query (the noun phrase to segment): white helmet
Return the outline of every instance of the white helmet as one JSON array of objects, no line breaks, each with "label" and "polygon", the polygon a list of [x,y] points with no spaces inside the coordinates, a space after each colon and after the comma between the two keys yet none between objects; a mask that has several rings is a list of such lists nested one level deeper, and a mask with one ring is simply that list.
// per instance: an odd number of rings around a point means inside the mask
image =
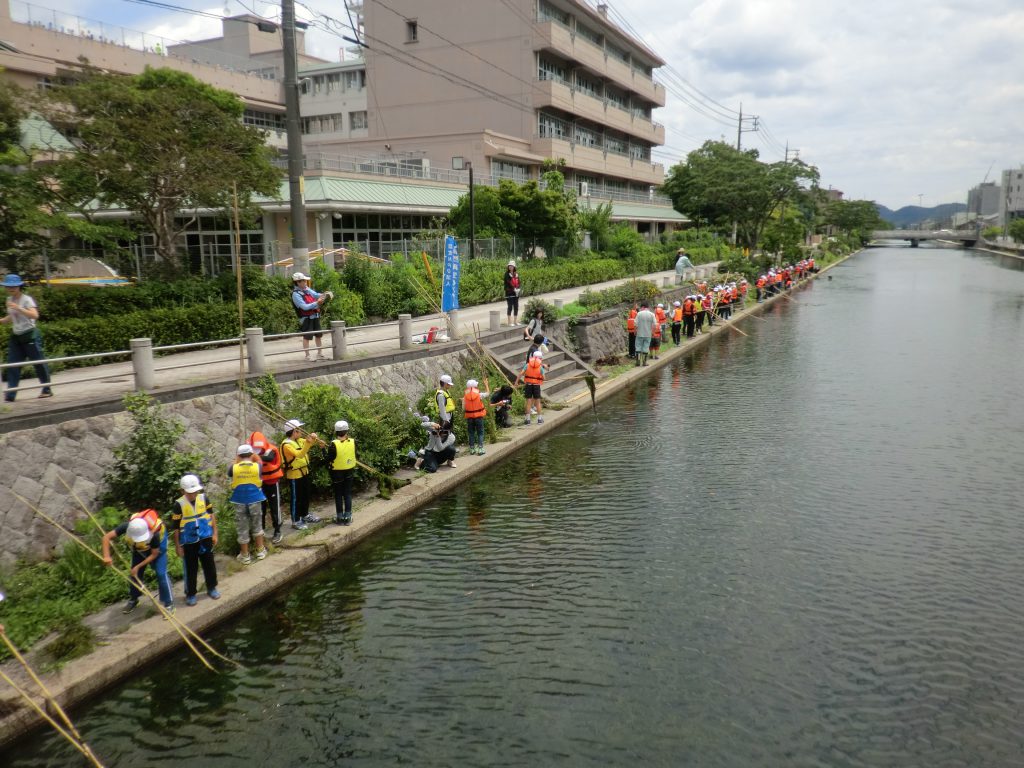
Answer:
[{"label": "white helmet", "polygon": [[240,456],[246,456],[251,455],[255,452],[252,446],[247,443],[238,446],[236,454]]},{"label": "white helmet", "polygon": [[132,541],[136,543],[143,543],[148,541],[152,535],[148,526],[144,519],[140,518],[134,518],[129,521],[127,529],[127,534]]},{"label": "white helmet", "polygon": [[478,387],[479,386],[479,382],[475,379],[469,379],[466,383],[467,387],[474,388]]},{"label": "white helmet", "polygon": [[446,374],[441,376],[439,380],[441,385],[452,385],[453,381],[452,377]]},{"label": "white helmet", "polygon": [[305,425],[298,419],[293,419],[286,422],[284,426],[284,431],[287,433]]},{"label": "white helmet", "polygon": [[343,432],[349,432],[349,425],[347,421],[343,420],[340,420],[335,423],[334,428],[335,433]]},{"label": "white helmet", "polygon": [[295,272],[292,276],[293,282],[303,281],[301,280],[309,281],[311,278],[307,275],[301,272]]},{"label": "white helmet", "polygon": [[189,493],[198,492],[204,489],[199,478],[195,475],[190,474],[182,477],[180,481],[180,486],[184,492]]}]

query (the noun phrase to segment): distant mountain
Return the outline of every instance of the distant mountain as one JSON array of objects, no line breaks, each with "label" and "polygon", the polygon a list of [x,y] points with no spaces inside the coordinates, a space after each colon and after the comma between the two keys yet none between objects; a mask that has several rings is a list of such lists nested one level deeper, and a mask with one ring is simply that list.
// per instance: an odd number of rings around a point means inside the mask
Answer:
[{"label": "distant mountain", "polygon": [[928,208],[917,206],[904,206],[895,212],[883,205],[876,204],[881,217],[892,224],[894,228],[903,228],[916,225],[926,221],[931,221],[940,224],[947,224],[951,221],[953,214],[968,210],[965,203],[947,203]]}]

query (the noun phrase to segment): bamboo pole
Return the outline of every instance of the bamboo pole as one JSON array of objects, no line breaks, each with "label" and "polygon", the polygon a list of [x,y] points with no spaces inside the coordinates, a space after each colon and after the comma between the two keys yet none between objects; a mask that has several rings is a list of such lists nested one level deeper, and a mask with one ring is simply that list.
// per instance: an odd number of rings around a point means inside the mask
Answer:
[{"label": "bamboo pole", "polygon": [[[0,670],[0,677],[6,682],[59,734],[64,738],[80,753],[90,761],[95,768],[105,768],[89,747],[83,740],[77,738],[62,726],[33,699],[29,692],[20,686],[5,673]],[[47,705],[53,706],[57,703],[47,699]],[[6,638],[5,633],[1,632],[2,637]]]},{"label": "bamboo pole", "polygon": [[244,345],[245,334],[243,304],[243,289],[239,209],[238,204],[237,183],[233,180],[232,185],[234,221],[235,251],[236,292],[239,326],[239,373],[238,384],[240,396],[239,401],[239,417],[243,438],[247,431],[245,403],[245,398],[241,396],[245,384]]},{"label": "bamboo pole", "polygon": [[[206,667],[212,671],[217,671],[206,659],[185,634],[185,629],[214,655],[229,663],[239,666],[238,662],[225,657],[211,647],[193,631],[182,623],[160,603],[159,599],[140,580],[135,579],[116,568],[110,569],[123,580],[139,589],[141,593],[151,600],[158,610],[176,631],[189,648]],[[102,555],[41,510],[19,494],[12,492],[14,496],[27,506],[48,523],[66,535],[100,561],[106,564]]]}]

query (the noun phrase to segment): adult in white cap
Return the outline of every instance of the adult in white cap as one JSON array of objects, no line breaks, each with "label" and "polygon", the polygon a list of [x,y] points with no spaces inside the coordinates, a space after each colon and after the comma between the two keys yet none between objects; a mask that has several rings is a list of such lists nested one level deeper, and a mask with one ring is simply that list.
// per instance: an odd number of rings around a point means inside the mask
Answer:
[{"label": "adult in white cap", "polygon": [[103,563],[107,566],[112,566],[113,562],[110,550],[112,541],[117,538],[123,536],[128,540],[131,552],[131,580],[129,590],[129,599],[122,611],[125,615],[135,609],[142,593],[139,587],[144,569],[148,566],[152,567],[157,577],[159,598],[166,611],[174,612],[173,598],[170,579],[167,572],[167,532],[158,512],[153,509],[146,509],[135,514],[112,530],[105,534],[102,541],[102,553]]},{"label": "adult in white cap", "polygon": [[263,560],[267,555],[264,539],[262,504],[266,499],[262,490],[261,467],[255,458],[252,446],[247,443],[237,446],[235,462],[228,469],[231,493],[229,500],[234,505],[237,537],[241,553],[236,558],[244,565],[253,563],[253,557],[250,553],[250,541],[255,543],[254,555],[256,560]]},{"label": "adult in white cap", "polygon": [[327,459],[335,502],[336,513],[335,522],[340,525],[350,525],[352,521],[352,493],[354,474],[357,464],[355,442],[349,435],[349,423],[344,420],[339,420],[334,425],[335,436],[328,448]]},{"label": "adult in white cap", "polygon": [[197,583],[198,567],[202,567],[207,594],[212,599],[219,599],[218,580],[214,552],[218,539],[216,519],[212,505],[207,498],[200,480],[195,474],[187,474],[180,479],[180,486],[183,495],[176,500],[168,527],[174,539],[176,551],[183,562],[183,575],[185,587],[186,605],[193,606],[197,603]]},{"label": "adult in white cap", "polygon": [[330,291],[320,293],[312,289],[309,276],[301,272],[295,272],[292,276],[293,283],[292,302],[300,320],[300,331],[307,332],[302,338],[303,347],[306,361],[311,360],[309,348],[309,339],[315,339],[317,351],[317,360],[327,360],[322,351],[321,315],[323,304],[334,296]]},{"label": "adult in white cap", "polygon": [[519,306],[518,301],[521,291],[521,282],[517,270],[516,262],[510,260],[507,265],[506,271],[504,274],[504,293],[507,305],[507,324],[511,326],[518,323]]},{"label": "adult in white cap", "polygon": [[[6,301],[6,314],[0,318],[0,323],[7,323],[12,326],[8,344],[7,363],[21,363],[27,361],[35,361],[34,366],[37,377],[43,386],[39,395],[40,399],[54,396],[50,387],[50,377],[43,350],[41,336],[36,325],[40,315],[35,301],[23,291],[24,281],[16,274],[6,274],[3,280],[3,285],[7,294]],[[14,402],[20,381],[21,368],[17,366],[7,369],[7,390],[5,394],[5,402]]]},{"label": "adult in white cap", "polygon": [[472,378],[467,380],[466,387],[462,400],[463,410],[463,415],[466,421],[470,454],[484,455],[485,422],[486,412],[484,398],[489,398],[490,392],[480,392],[478,380]]},{"label": "adult in white cap", "polygon": [[309,452],[317,440],[317,433],[310,433],[307,438],[299,429],[304,425],[298,418],[285,422],[284,431],[286,436],[281,445],[285,469],[285,478],[290,490],[290,512],[293,529],[304,530],[311,524],[321,522],[319,517],[309,512],[311,493],[311,483],[309,461]]},{"label": "adult in white cap", "polygon": [[450,375],[446,374],[439,377],[439,384],[434,396],[434,406],[438,415],[438,421],[442,429],[449,430],[452,428],[452,422],[456,406],[454,398],[450,392],[453,385],[453,380]]},{"label": "adult in white cap", "polygon": [[547,369],[543,364],[543,353],[539,349],[532,354],[530,359],[521,369],[513,385],[517,387],[521,379],[525,381],[524,395],[526,399],[525,408],[525,418],[524,425],[529,426],[531,422],[531,414],[535,411],[538,415],[537,424],[543,424],[541,393],[541,388]]}]

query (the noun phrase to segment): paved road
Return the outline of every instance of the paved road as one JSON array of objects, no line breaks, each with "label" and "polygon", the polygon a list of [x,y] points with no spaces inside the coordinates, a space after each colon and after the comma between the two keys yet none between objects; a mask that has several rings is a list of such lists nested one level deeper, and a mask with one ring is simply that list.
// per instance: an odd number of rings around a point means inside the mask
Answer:
[{"label": "paved road", "polygon": [[[0,406],[0,416],[59,408],[118,397],[135,388],[131,361],[63,371],[53,377],[54,398],[38,400],[35,389],[21,391],[15,404]],[[219,348],[190,351],[156,357],[155,363],[158,388],[200,384],[209,380],[221,380],[239,374],[239,351],[238,344]],[[349,329],[346,335],[348,359],[396,351],[399,347],[397,322]],[[305,361],[299,338],[266,341],[265,348],[267,369],[274,373],[307,369],[318,364]],[[505,323],[505,302],[501,301],[459,310],[459,321],[463,333],[471,333],[475,324],[485,331],[488,327],[490,310],[499,310]],[[438,314],[413,319],[413,334],[426,333],[431,326],[444,326]],[[577,287],[540,295],[549,302],[560,299],[567,303],[576,299],[585,288]],[[654,281],[660,286],[666,277],[674,282],[675,271],[662,271],[639,278]],[[591,285],[591,290],[600,290],[628,282],[628,278]],[[330,334],[324,336],[325,356],[331,357]],[[520,299],[520,308],[533,297],[525,296]],[[36,385],[35,379],[22,382],[27,386]]]}]

